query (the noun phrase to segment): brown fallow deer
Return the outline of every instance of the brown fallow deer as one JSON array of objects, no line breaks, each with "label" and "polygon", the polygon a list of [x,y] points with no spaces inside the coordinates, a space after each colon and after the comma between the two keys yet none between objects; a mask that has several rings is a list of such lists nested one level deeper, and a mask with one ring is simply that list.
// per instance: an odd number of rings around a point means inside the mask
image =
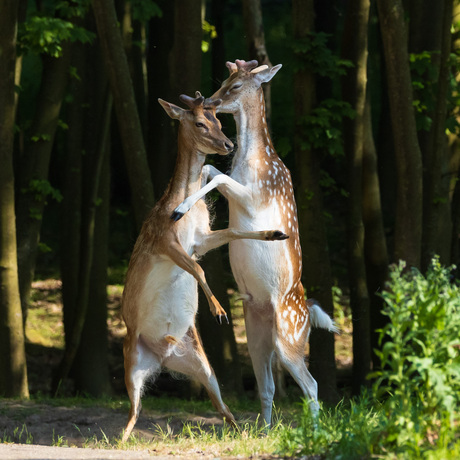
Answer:
[{"label": "brown fallow deer", "polygon": [[302,253],[299,238],[297,212],[290,173],[275,151],[266,125],[265,106],[262,84],[270,81],[282,66],[257,66],[257,61],[246,62],[237,59],[236,63],[226,62],[231,74],[221,87],[204,105],[210,105],[213,101],[223,100],[216,111],[233,114],[236,122],[238,149],[234,157],[230,176],[225,175],[209,164],[204,167],[204,173],[213,179],[198,192],[186,199],[173,213],[172,218],[178,219],[191,208],[198,200],[215,187],[229,200],[229,226],[246,231],[255,231],[261,228],[272,227],[289,234],[291,238],[276,245],[263,245],[256,241],[234,241],[230,243],[229,255],[233,274],[236,280],[243,302],[248,345],[258,385],[263,417],[266,424],[270,424],[275,386],[271,366],[274,352],[301,388],[305,396],[311,399],[311,410],[316,414],[318,410],[316,382],[308,370],[304,361],[304,350],[311,326],[324,328],[332,332],[339,332],[334,323],[315,300],[305,300],[303,287],[301,283]]},{"label": "brown fallow deer", "polygon": [[210,231],[208,208],[202,199],[180,223],[170,220],[171,213],[185,198],[199,190],[202,183],[202,169],[207,154],[216,153],[226,156],[233,148],[233,143],[221,132],[221,125],[216,116],[217,99],[205,109],[203,105],[204,98],[198,93],[196,99],[181,95],[181,99],[191,110],[186,110],[160,99],[159,102],[171,118],[179,120],[177,160],[173,176],[165,193],[150,213],[143,225],[130,261],[122,301],[122,311],[127,330],[123,348],[124,353],[125,381],[131,404],[129,418],[122,440],[127,440],[137,420],[141,408],[140,397],[145,380],[157,376],[162,367],[185,374],[201,382],[206,389],[216,409],[231,423],[235,422],[232,414],[222,400],[217,380],[204,352],[195,324],[198,302],[197,281],[204,290],[213,315],[225,316],[225,312],[213,295],[206,282],[203,270],[196,261],[197,257],[232,240],[243,238],[266,240],[282,240],[288,238],[284,233],[277,231],[240,231],[229,228],[217,231]]}]

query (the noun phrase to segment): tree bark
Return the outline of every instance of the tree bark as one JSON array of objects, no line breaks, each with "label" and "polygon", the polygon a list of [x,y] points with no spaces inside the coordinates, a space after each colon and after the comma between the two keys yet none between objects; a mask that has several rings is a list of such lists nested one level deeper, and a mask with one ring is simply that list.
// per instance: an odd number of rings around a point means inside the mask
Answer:
[{"label": "tree bark", "polygon": [[[369,297],[371,336],[371,351],[378,348],[378,334],[376,330],[383,328],[387,321],[386,317],[382,314],[383,300],[378,294],[384,289],[388,276],[389,261],[383,219],[377,161],[377,155],[373,137],[372,128],[370,95],[368,90],[364,115],[363,171],[363,191],[362,195],[363,219],[365,231],[364,246],[367,286]],[[380,363],[374,352],[372,356],[373,368],[379,367]]]},{"label": "tree bark", "polygon": [[407,49],[407,37],[401,0],[377,0],[378,11],[385,58],[393,137],[396,157],[397,181],[397,195],[395,233],[395,260],[404,259],[409,266],[420,267],[421,257],[422,217],[422,164],[420,148],[418,143],[414,112],[409,60]]},{"label": "tree bark", "polygon": [[[107,144],[107,150],[103,160],[98,197],[99,204],[97,205],[94,226],[94,245],[92,263],[90,270],[89,291],[87,312],[73,369],[76,390],[95,397],[112,394],[108,357],[107,295],[108,240],[109,231],[110,171],[110,157]],[[90,184],[86,184],[89,189]]]},{"label": "tree bark", "polygon": [[363,194],[363,171],[364,117],[367,85],[368,25],[370,0],[359,0],[348,5],[343,36],[343,57],[350,60],[354,65],[342,79],[342,92],[344,100],[350,103],[355,112],[355,117],[351,119],[346,118],[343,123],[344,127],[345,150],[347,159],[348,201],[347,235],[350,300],[353,322],[353,387],[355,394],[359,393],[361,387],[366,385],[366,377],[370,370],[371,358],[370,329],[369,297],[367,286],[364,251]]},{"label": "tree bark", "polygon": [[128,65],[114,5],[112,0],[93,0],[92,4],[98,33],[102,48],[110,85],[113,96],[114,104],[125,157],[125,162],[131,189],[131,199],[137,228],[140,229],[146,215],[154,203],[154,194],[141,127]]},{"label": "tree bark", "polygon": [[70,59],[69,46],[64,44],[62,57],[56,58],[45,55],[42,56],[43,66],[42,79],[37,100],[37,105],[30,131],[27,133],[28,139],[23,157],[20,161],[16,191],[17,200],[16,209],[18,222],[17,229],[19,283],[23,316],[26,317],[31,285],[34,277],[36,257],[44,210],[48,197],[31,187],[31,180],[48,181],[49,165],[62,103],[67,84]]},{"label": "tree bark", "polygon": [[444,0],[435,10],[441,10],[441,20],[442,28],[439,39],[440,45],[438,49],[440,53],[438,69],[436,103],[432,117],[432,124],[425,153],[423,157],[424,179],[423,232],[422,245],[422,268],[427,269],[434,254],[440,255],[440,262],[447,265],[450,261],[450,252],[452,225],[449,195],[450,176],[448,171],[449,163],[449,152],[446,131],[447,104],[450,81],[450,73],[451,33],[453,6],[453,0]]},{"label": "tree bark", "polygon": [[148,144],[148,157],[153,179],[155,196],[161,197],[165,190],[173,173],[175,162],[176,140],[177,136],[175,125],[171,119],[165,115],[164,111],[158,102],[158,97],[171,102],[177,99],[178,95],[173,93],[170,82],[169,58],[173,42],[174,3],[169,0],[164,0],[157,2],[164,13],[162,18],[153,18],[149,24],[148,48],[147,55],[148,85],[148,106],[149,128],[147,132]]},{"label": "tree bark", "polygon": [[0,136],[0,287],[0,353],[2,357],[0,361],[0,396],[29,398],[23,324],[17,270],[16,229],[13,161],[13,148],[15,113],[15,93],[14,86],[15,78],[16,44],[18,1],[10,1],[0,3]]},{"label": "tree bark", "polygon": [[[299,68],[294,75],[294,96],[296,101],[295,112],[296,126],[294,147],[296,166],[296,173],[295,178],[297,189],[297,200],[300,234],[303,247],[303,280],[309,297],[315,297],[321,304],[324,310],[332,316],[333,312],[332,289],[332,280],[323,212],[322,194],[319,182],[320,174],[320,165],[317,153],[302,146],[302,136],[303,128],[301,119],[310,113],[315,103],[315,78],[311,71]],[[328,402],[336,402],[337,398],[335,357],[334,356],[334,336],[326,331],[313,329],[310,340],[310,369],[318,384],[320,398]],[[295,39],[305,38],[309,33],[314,31],[314,9],[312,0],[293,0],[293,22]]]},{"label": "tree bark", "polygon": [[[272,66],[266,49],[261,0],[243,0],[243,16],[244,20],[249,59],[254,59],[258,61],[259,65],[265,65]],[[271,85],[265,85],[263,88],[265,97],[266,117],[267,123],[270,128],[271,120]]]},{"label": "tree bark", "polygon": [[107,92],[104,110],[102,117],[103,123],[99,136],[98,148],[91,160],[91,173],[88,179],[89,186],[88,190],[87,205],[82,220],[81,247],[78,280],[78,291],[75,308],[75,314],[72,323],[72,328],[69,336],[66,336],[66,349],[53,383],[52,390],[56,395],[59,390],[61,383],[67,378],[72,367],[79,348],[88,309],[91,275],[91,269],[93,265],[96,210],[102,166],[104,162],[104,156],[108,154],[107,149],[108,136],[110,123],[110,116],[112,108],[112,97],[109,91]]},{"label": "tree bark", "polygon": [[[81,256],[86,250],[81,243],[84,230],[82,216],[91,205],[88,196],[81,190],[91,190],[91,184],[88,178],[92,177],[92,161],[96,155],[99,134],[107,120],[103,120],[104,95],[107,91],[107,77],[100,63],[99,47],[86,48],[76,43],[73,50],[73,64],[82,80],[73,81],[73,102],[69,107],[69,121],[67,161],[64,167],[65,174],[62,211],[61,273],[63,285],[64,321],[66,338],[70,341],[77,312],[78,295],[82,287],[80,283]],[[75,390],[95,396],[110,393],[110,385],[108,364],[106,288],[107,284],[108,211],[109,205],[108,187],[109,179],[109,168],[107,163],[103,168],[99,198],[100,203],[97,207],[95,225],[93,266],[82,270],[91,270],[91,277],[87,308],[91,313],[85,320],[79,347],[71,373],[75,380]],[[109,159],[109,155],[105,155],[105,164]]]}]

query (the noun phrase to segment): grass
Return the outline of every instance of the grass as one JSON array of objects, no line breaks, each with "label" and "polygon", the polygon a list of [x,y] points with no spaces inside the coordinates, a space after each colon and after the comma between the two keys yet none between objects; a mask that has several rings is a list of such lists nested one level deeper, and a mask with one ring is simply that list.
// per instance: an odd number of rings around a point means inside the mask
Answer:
[{"label": "grass", "polygon": [[[121,429],[129,410],[129,401],[125,398],[106,398],[98,399],[83,397],[51,398],[35,392],[31,401],[14,410],[19,425],[29,414],[39,414],[44,405],[50,410],[64,408],[98,408],[124,414],[119,431],[97,428],[74,424],[74,428],[79,434],[79,446],[112,449],[147,449],[158,455],[195,455],[204,454],[218,457],[233,456],[249,457],[253,456],[270,455],[277,451],[282,443],[282,436],[291,429],[291,421],[301,415],[302,407],[297,396],[294,400],[284,399],[276,403],[282,408],[283,418],[277,410],[272,430],[266,431],[255,419],[260,409],[259,399],[225,397],[226,402],[239,421],[239,430],[235,430],[227,425],[214,425],[200,421],[188,421],[182,424],[182,420],[204,417],[219,417],[209,400],[189,400],[167,397],[146,397],[142,399],[144,420],[154,414],[166,422],[150,426],[147,435],[140,430],[125,443],[121,443]],[[33,284],[32,303],[26,325],[26,334],[29,344],[62,350],[64,346],[62,307],[59,280],[44,280]],[[117,341],[126,334],[120,311],[120,301],[123,285],[115,284],[107,287],[108,301],[108,323],[111,336]],[[229,292],[237,342],[242,353],[247,353],[242,303],[234,292]],[[72,441],[64,436],[58,425],[48,437],[51,446],[72,446]],[[22,425],[11,438],[6,437],[3,442],[17,442],[20,437],[23,443],[27,436],[27,425]],[[349,358],[351,348],[347,344],[348,336],[342,334],[338,339],[345,342],[340,348]],[[342,330],[349,327],[346,318],[340,318]],[[2,407],[0,413],[6,412]]]}]

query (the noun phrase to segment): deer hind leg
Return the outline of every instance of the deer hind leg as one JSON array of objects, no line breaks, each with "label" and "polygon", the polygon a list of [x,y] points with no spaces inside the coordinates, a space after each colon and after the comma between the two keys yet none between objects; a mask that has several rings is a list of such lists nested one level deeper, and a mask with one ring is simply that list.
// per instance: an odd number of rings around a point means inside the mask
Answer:
[{"label": "deer hind leg", "polygon": [[280,362],[291,375],[301,389],[305,397],[310,399],[310,409],[315,417],[318,413],[319,409],[318,400],[318,388],[317,383],[307,368],[304,357],[304,348],[305,340],[300,340],[299,343],[293,345],[287,338],[278,333],[275,342],[275,349]]},{"label": "deer hind leg", "polygon": [[216,298],[207,284],[204,272],[200,265],[188,255],[179,242],[174,241],[167,247],[167,255],[172,259],[175,264],[195,277],[205,294],[209,304],[211,312],[217,319],[220,324],[222,323],[222,318],[226,318],[228,323],[227,314]]},{"label": "deer hind leg", "polygon": [[200,337],[194,325],[189,330],[183,343],[177,347],[176,351],[167,358],[164,362],[164,366],[173,371],[180,372],[199,381],[205,388],[215,408],[224,418],[228,422],[235,426],[237,426],[233,415],[222,399],[218,383],[213,370],[210,365],[203,348]]},{"label": "deer hind leg", "polygon": [[271,424],[273,400],[275,391],[275,384],[272,371],[272,362],[274,351],[272,339],[272,320],[269,315],[263,315],[252,309],[245,306],[245,319],[248,348],[257,382],[261,406],[261,412],[263,421],[268,428]]},{"label": "deer hind leg", "polygon": [[127,424],[123,435],[122,442],[127,441],[137,421],[141,408],[141,398],[143,386],[148,378],[161,370],[161,365],[157,357],[143,344],[141,339],[135,335],[128,333],[125,339],[123,347],[124,355],[125,377],[125,383],[130,401],[131,405]]}]

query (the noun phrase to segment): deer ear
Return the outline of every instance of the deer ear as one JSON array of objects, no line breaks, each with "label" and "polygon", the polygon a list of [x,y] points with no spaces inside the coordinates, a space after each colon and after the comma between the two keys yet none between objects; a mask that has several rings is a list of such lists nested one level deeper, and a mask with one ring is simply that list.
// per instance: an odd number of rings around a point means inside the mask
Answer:
[{"label": "deer ear", "polygon": [[278,65],[259,71],[255,74],[255,79],[260,82],[260,84],[269,82],[281,68],[283,64],[278,64]]},{"label": "deer ear", "polygon": [[182,117],[185,110],[173,104],[168,102],[161,99],[158,99],[158,101],[164,109],[170,118],[180,120]]}]

